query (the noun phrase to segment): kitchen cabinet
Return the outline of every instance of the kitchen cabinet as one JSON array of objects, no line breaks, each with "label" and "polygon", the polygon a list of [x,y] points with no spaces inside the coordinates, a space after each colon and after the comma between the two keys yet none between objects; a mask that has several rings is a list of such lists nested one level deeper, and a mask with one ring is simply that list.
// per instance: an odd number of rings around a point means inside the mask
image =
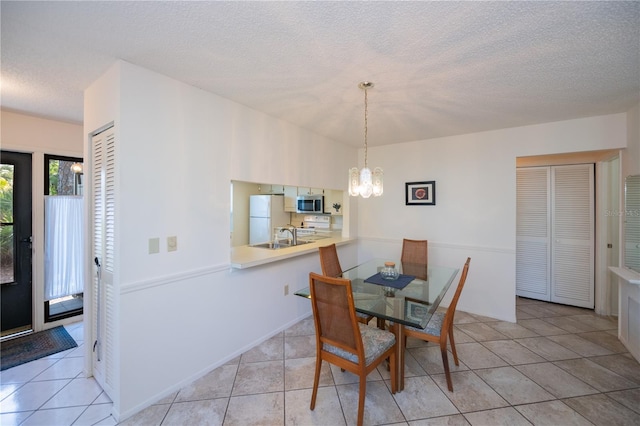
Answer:
[{"label": "kitchen cabinet", "polygon": [[300,195],[323,195],[324,193],[324,189],[320,188],[299,187],[298,188],[297,194]]},{"label": "kitchen cabinet", "polygon": [[296,199],[298,192],[298,188],[294,186],[284,186],[283,190],[284,194],[284,210],[287,212],[296,212]]},{"label": "kitchen cabinet", "polygon": [[258,184],[258,189],[261,194],[283,194],[284,192],[284,186],[282,185],[262,184]]},{"label": "kitchen cabinet", "polygon": [[612,272],[617,275],[619,288],[618,297],[619,316],[618,319],[618,338],[625,346],[636,360],[640,361],[640,273],[630,269],[622,267],[608,267]]},{"label": "kitchen cabinet", "polygon": [[[325,213],[330,213],[333,215],[342,215],[344,207],[343,196],[343,191],[337,190],[325,190],[324,193],[325,197],[324,206]],[[332,205],[338,202],[341,206],[338,213]]]}]

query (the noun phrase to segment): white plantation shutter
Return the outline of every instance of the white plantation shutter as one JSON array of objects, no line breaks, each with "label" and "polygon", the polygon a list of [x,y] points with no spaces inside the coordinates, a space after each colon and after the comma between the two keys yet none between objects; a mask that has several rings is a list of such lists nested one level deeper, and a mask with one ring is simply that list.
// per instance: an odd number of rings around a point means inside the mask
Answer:
[{"label": "white plantation shutter", "polygon": [[623,217],[625,229],[625,260],[624,265],[630,268],[640,272],[640,220],[637,219],[640,215],[640,177],[636,176],[630,176],[626,178],[625,191],[625,209]]},{"label": "white plantation shutter", "polygon": [[517,229],[516,252],[516,295],[542,300],[550,300],[550,234],[549,225],[550,215],[549,204],[550,182],[549,167],[517,168]]},{"label": "white plantation shutter", "polygon": [[105,205],[105,209],[104,228],[105,232],[104,251],[104,268],[109,273],[113,273],[114,269],[115,214],[115,136],[112,130],[106,136],[107,140],[106,147],[106,155],[104,167],[105,191],[104,195]]},{"label": "white plantation shutter", "polygon": [[588,308],[594,308],[594,169],[592,164],[580,164],[582,165],[559,166],[552,168],[552,184],[553,188],[552,207],[552,301]]},{"label": "white plantation shutter", "polygon": [[93,249],[93,255],[100,263],[101,274],[99,280],[97,266],[93,263],[93,300],[94,306],[92,322],[93,335],[97,343],[94,348],[94,358],[93,369],[96,379],[108,394],[113,393],[115,377],[114,333],[116,329],[116,302],[113,278],[114,267],[115,225],[115,134],[113,126],[92,137],[92,181]]},{"label": "white plantation shutter", "polygon": [[594,308],[594,181],[593,164],[522,168],[517,169],[516,294],[520,296],[590,308]]},{"label": "white plantation shutter", "polygon": [[[92,180],[91,185],[92,195],[92,253],[94,258],[102,262],[104,247],[104,183],[103,174],[105,135],[102,133],[92,137]],[[93,296],[92,305],[94,308],[92,314],[92,332],[93,340],[101,345],[104,334],[104,325],[102,311],[104,308],[104,295],[96,266],[92,258],[92,292]],[[96,377],[100,378],[104,376],[104,364],[98,364],[94,363],[94,370],[96,370]],[[94,354],[94,361],[103,349],[96,343],[92,342]]]}]

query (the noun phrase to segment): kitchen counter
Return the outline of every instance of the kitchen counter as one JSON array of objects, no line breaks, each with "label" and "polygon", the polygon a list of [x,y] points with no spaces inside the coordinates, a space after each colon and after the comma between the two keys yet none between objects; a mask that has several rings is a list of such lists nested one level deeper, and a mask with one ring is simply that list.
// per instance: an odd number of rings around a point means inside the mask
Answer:
[{"label": "kitchen counter", "polygon": [[313,242],[292,247],[282,248],[273,250],[264,248],[253,247],[248,245],[231,248],[231,267],[235,269],[244,269],[312,253],[317,252],[318,247],[326,246],[334,243],[338,246],[350,244],[356,241],[356,238],[352,238],[339,236],[332,236],[332,237],[321,239]]},{"label": "kitchen counter", "polygon": [[609,267],[610,270],[618,276],[618,337],[636,360],[640,361],[640,273],[631,270],[627,268],[615,267]]}]

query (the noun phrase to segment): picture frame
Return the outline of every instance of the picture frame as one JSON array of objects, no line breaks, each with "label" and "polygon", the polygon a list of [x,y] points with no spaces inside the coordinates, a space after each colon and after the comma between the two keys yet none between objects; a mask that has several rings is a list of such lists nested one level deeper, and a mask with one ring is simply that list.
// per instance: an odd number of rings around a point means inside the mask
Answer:
[{"label": "picture frame", "polygon": [[409,182],[405,183],[406,205],[436,205],[436,181],[423,181],[421,182]]},{"label": "picture frame", "polygon": [[405,316],[408,320],[420,323],[425,317],[429,311],[430,307],[429,305],[423,302],[418,301],[414,301],[410,299],[405,299],[406,307],[406,311]]}]

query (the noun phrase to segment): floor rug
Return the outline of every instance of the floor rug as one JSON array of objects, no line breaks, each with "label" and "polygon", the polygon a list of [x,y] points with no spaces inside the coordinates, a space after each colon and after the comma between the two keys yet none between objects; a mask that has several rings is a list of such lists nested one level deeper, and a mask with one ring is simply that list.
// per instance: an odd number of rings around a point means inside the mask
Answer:
[{"label": "floor rug", "polygon": [[54,328],[25,336],[5,341],[0,344],[0,371],[10,368],[44,357],[66,350],[77,347],[75,340],[71,337],[63,326],[59,326]]}]

